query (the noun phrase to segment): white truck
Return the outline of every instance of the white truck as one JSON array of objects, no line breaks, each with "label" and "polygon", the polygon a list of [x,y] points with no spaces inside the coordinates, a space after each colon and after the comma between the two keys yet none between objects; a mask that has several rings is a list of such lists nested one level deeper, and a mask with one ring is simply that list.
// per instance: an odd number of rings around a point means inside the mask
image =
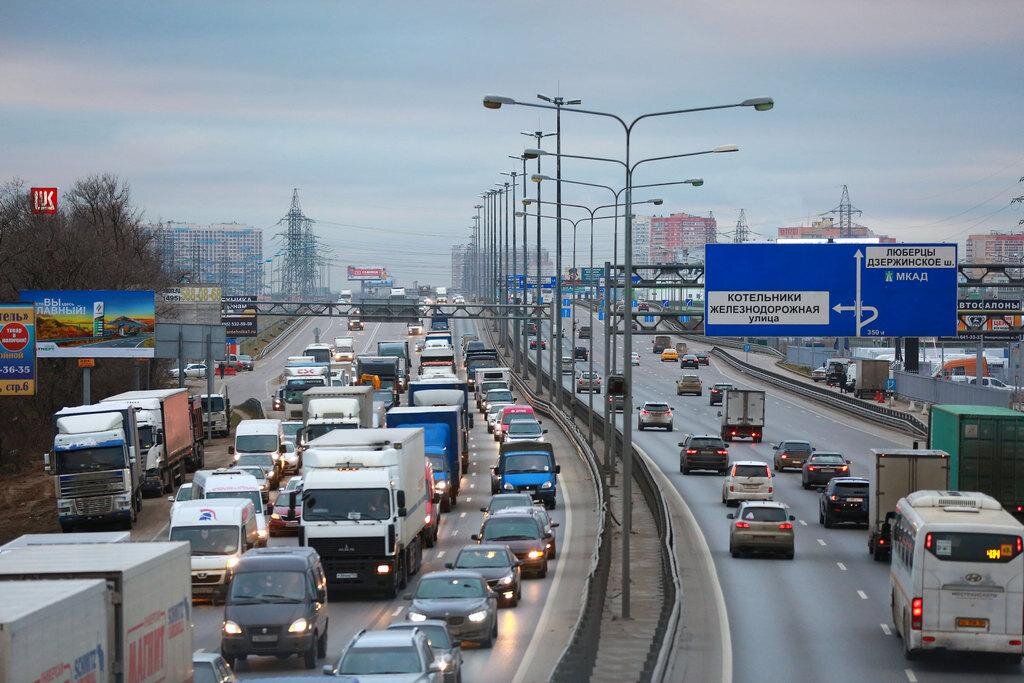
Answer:
[{"label": "white truck", "polygon": [[203,411],[204,433],[212,430],[213,434],[223,437],[229,436],[231,406],[230,401],[225,393],[201,394]]},{"label": "white truck", "polygon": [[195,443],[193,436],[190,402],[187,388],[126,392],[102,399],[100,404],[111,402],[123,402],[135,406],[140,436],[140,446],[145,454],[143,490],[157,493],[169,493],[179,484],[183,482],[187,466],[196,460]]},{"label": "white truck", "polygon": [[[103,653],[114,676],[96,680],[111,680],[119,682],[181,681],[192,680],[192,650],[190,556],[188,544],[175,542],[139,543],[60,545],[25,547],[0,554],[0,591],[6,596],[18,594],[18,586],[58,579],[99,579],[104,581],[113,610],[113,634],[107,650]],[[59,639],[37,639],[32,645],[33,652],[52,651],[55,655],[68,656]],[[78,618],[72,612],[63,616],[69,624]],[[36,679],[14,678],[18,681]],[[27,654],[24,647],[19,654]]]},{"label": "white truck", "polygon": [[80,526],[98,523],[119,522],[131,529],[141,511],[144,473],[140,431],[134,406],[123,402],[65,408],[54,415],[55,432],[52,452],[44,455],[44,469],[52,475],[57,502],[58,521],[63,531],[68,532]]},{"label": "white truck", "polygon": [[348,289],[344,289],[339,292],[338,304],[351,304],[353,300],[353,294],[352,290]]},{"label": "white truck", "polygon": [[130,531],[112,531],[110,532],[85,532],[69,535],[54,533],[24,534],[5,544],[0,547],[0,552],[9,551],[19,548],[44,545],[82,544],[99,543],[124,543],[131,542]]},{"label": "white truck", "polygon": [[317,363],[311,356],[289,357],[284,370],[284,383],[282,401],[286,419],[302,419],[303,409],[303,393],[310,388],[318,386],[325,387],[330,385],[330,363]]},{"label": "white truck", "polygon": [[721,436],[724,441],[731,441],[736,438],[749,438],[755,443],[761,442],[763,438],[763,430],[765,422],[765,392],[760,390],[731,389],[726,392],[723,402],[723,409],[720,413],[722,418],[721,427]]},{"label": "white truck", "polygon": [[3,585],[4,598],[0,603],[0,681],[5,683],[32,682],[94,681],[98,683],[115,680],[109,657],[114,636],[114,608],[105,582],[98,579],[45,581],[17,581]]},{"label": "white truck", "polygon": [[317,343],[309,344],[302,353],[303,357],[311,357],[317,363],[324,363],[329,364],[333,356],[333,350],[331,344]]},{"label": "white truck", "polygon": [[875,561],[883,561],[891,557],[891,546],[892,542],[890,522],[895,513],[897,501],[913,492],[925,490],[948,490],[949,484],[950,456],[946,451],[934,449],[872,449],[874,461],[874,476],[870,488],[868,500],[869,505],[868,520],[869,535],[868,550]]},{"label": "white truck", "polygon": [[349,335],[344,337],[335,337],[333,347],[333,361],[339,363],[351,363],[355,360],[354,338]]},{"label": "white truck", "polygon": [[336,429],[348,429],[373,428],[373,387],[366,384],[340,387],[312,387],[303,394],[303,415],[304,427],[300,434],[298,444],[303,446],[310,441]]},{"label": "white truck", "polygon": [[303,491],[290,493],[289,505],[293,507],[298,496],[303,497],[299,544],[314,548],[320,556],[330,586],[339,589],[376,591],[392,599],[420,569],[422,557],[422,539],[425,534],[428,493],[424,472],[426,462],[423,429],[383,429],[336,430],[312,442],[303,456]]}]

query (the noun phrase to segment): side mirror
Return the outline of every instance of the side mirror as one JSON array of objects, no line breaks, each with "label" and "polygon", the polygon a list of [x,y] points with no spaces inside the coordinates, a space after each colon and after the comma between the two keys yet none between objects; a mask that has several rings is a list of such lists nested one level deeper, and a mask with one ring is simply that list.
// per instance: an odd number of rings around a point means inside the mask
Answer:
[{"label": "side mirror", "polygon": [[481,538],[480,534],[472,534],[471,537],[472,540],[480,542]]},{"label": "side mirror", "polygon": [[543,429],[542,432],[543,434],[547,434],[548,432],[548,430],[547,429]]},{"label": "side mirror", "polygon": [[677,447],[683,447],[685,446],[685,442],[678,442],[677,445]]},{"label": "side mirror", "polygon": [[48,452],[43,454],[44,470],[47,474],[53,474],[53,468],[51,462],[51,454]]},{"label": "side mirror", "polygon": [[560,474],[560,465],[555,465],[555,469],[554,470],[555,474]]},{"label": "side mirror", "polygon": [[797,518],[793,515],[789,515],[789,517],[788,517],[790,521],[795,521],[796,519]]},{"label": "side mirror", "polygon": [[812,447],[811,450],[812,452],[816,452],[814,451],[818,450],[814,447]]},{"label": "side mirror", "polygon": [[434,504],[438,504],[441,502],[442,498],[441,494],[435,492],[433,496],[433,502]]},{"label": "side mirror", "polygon": [[404,490],[400,490],[396,492],[396,506],[399,508],[406,508],[406,498]]},{"label": "side mirror", "polygon": [[846,464],[852,464],[852,461],[848,459],[845,460]]},{"label": "side mirror", "polygon": [[731,448],[729,443],[725,443],[724,446],[727,449]]},{"label": "side mirror", "polygon": [[324,664],[321,670],[323,676],[335,676],[335,672],[333,666],[329,664]]},{"label": "side mirror", "polygon": [[735,519],[735,517],[734,513],[728,513],[727,516],[728,519]]},{"label": "side mirror", "polygon": [[168,502],[174,503],[173,502],[175,501],[175,497],[173,496],[168,496],[167,498]]},{"label": "side mirror", "polygon": [[553,528],[558,528],[560,525],[560,523],[556,522],[551,522],[550,526]]},{"label": "side mirror", "polygon": [[448,562],[449,563],[445,563],[444,565],[446,569],[454,569],[455,567],[454,563]]},{"label": "side mirror", "polygon": [[480,511],[483,512],[487,512],[487,508],[485,507],[480,507]]},{"label": "side mirror", "polygon": [[413,595],[411,592],[407,592],[402,595],[402,599],[405,600],[414,600]]},{"label": "side mirror", "polygon": [[229,445],[227,450],[229,455],[233,455],[235,453],[235,449],[234,446],[230,445]]}]

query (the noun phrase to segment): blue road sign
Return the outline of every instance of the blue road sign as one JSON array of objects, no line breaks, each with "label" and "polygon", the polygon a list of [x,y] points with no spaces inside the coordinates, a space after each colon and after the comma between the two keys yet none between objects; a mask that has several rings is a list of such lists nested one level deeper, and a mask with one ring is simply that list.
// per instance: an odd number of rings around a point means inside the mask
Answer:
[{"label": "blue road sign", "polygon": [[561,307],[561,318],[570,318],[572,315],[572,311],[571,307]]},{"label": "blue road sign", "polygon": [[705,335],[711,336],[836,336],[867,337],[952,336],[957,326],[957,248],[955,244],[826,244],[713,244],[706,247]]},{"label": "blue road sign", "polygon": [[655,320],[655,316],[651,315],[645,315],[644,318],[644,322],[649,323],[654,322]]},{"label": "blue road sign", "polygon": [[689,307],[693,306],[693,301],[692,297],[686,299],[685,304],[688,308]]},{"label": "blue road sign", "polygon": [[599,321],[603,321],[605,317],[605,313],[603,309],[603,308],[598,310],[598,319]]},{"label": "blue road sign", "polygon": [[563,297],[562,300],[562,307],[570,307],[572,302],[570,297]]},{"label": "blue road sign", "polygon": [[893,378],[887,378],[885,386],[886,391],[894,391],[896,388],[896,380]]},{"label": "blue road sign", "polygon": [[686,315],[684,315],[678,317],[679,321],[683,323],[688,323],[690,320],[690,316]]},{"label": "blue road sign", "polygon": [[640,275],[634,274],[631,276],[631,280],[632,284],[636,285],[636,284],[640,283],[641,279]]},{"label": "blue road sign", "polygon": [[664,300],[661,300],[661,305],[664,307],[668,307],[670,304],[670,300],[666,299],[662,299]]},{"label": "blue road sign", "polygon": [[638,301],[636,299],[632,299],[634,300],[631,300],[631,307],[632,309],[636,309],[638,305]]},{"label": "blue road sign", "polygon": [[748,343],[744,343],[743,346],[743,350],[745,353],[749,353],[751,349],[751,345]]}]

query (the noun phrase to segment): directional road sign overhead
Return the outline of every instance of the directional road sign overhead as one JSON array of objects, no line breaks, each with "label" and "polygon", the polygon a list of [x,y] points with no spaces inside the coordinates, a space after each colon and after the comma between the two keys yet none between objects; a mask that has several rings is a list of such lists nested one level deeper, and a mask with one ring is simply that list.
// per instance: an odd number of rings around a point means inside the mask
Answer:
[{"label": "directional road sign overhead", "polygon": [[713,244],[706,247],[706,268],[705,335],[712,336],[864,336],[877,337],[937,336],[954,335],[957,323],[957,260],[955,244]]}]

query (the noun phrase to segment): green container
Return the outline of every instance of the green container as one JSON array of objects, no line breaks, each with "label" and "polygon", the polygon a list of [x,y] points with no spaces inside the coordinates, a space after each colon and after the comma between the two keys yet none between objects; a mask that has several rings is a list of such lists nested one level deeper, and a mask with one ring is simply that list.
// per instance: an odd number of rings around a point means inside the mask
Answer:
[{"label": "green container", "polygon": [[967,405],[933,405],[930,414],[929,448],[943,450],[950,454],[949,485],[951,490],[983,492],[997,499],[1007,511],[1017,515],[1024,510],[1024,419],[1024,413],[1005,408]]}]

